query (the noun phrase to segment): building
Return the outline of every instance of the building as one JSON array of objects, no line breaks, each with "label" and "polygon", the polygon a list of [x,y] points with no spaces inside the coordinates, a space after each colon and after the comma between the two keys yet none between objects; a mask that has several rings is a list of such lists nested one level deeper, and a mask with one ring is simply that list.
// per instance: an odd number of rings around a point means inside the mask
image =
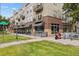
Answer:
[{"label": "building", "polygon": [[13,27],[14,30],[19,30],[16,32],[21,33],[27,33],[25,34],[30,33],[31,33],[31,27],[33,19],[33,13],[32,4],[26,3],[28,4],[24,4],[23,8],[22,8],[18,11],[14,11],[13,15],[10,19],[12,25],[13,25],[12,22],[12,18],[14,21],[15,26],[11,26]]},{"label": "building", "polygon": [[62,12],[63,12],[62,8],[63,4],[55,3],[26,3],[28,4],[24,4],[23,8],[18,11],[14,13],[14,15],[13,19],[15,20],[15,25],[17,26],[14,26],[14,29],[18,29],[18,33],[24,33],[28,34],[29,33],[33,35],[37,35],[46,34],[46,36],[50,36],[54,33],[60,31],[58,32],[63,32],[63,28],[62,17]]},{"label": "building", "polygon": [[8,28],[8,31],[10,32],[14,32],[16,31],[12,28],[15,26],[15,20],[13,16],[9,18],[10,24]]},{"label": "building", "polygon": [[72,32],[73,31],[72,28],[73,27],[71,22],[73,19],[74,18],[63,15],[66,16],[62,19],[64,19],[63,22],[63,32]]},{"label": "building", "polygon": [[77,21],[73,23],[73,17],[71,17],[67,15],[67,11],[65,12],[66,11],[62,11],[64,12],[63,19],[64,19],[63,26],[63,31],[66,32],[74,32],[79,33],[79,21]]},{"label": "building", "polygon": [[61,27],[63,27],[62,20],[62,8],[63,4],[58,4],[52,3],[54,4],[48,3],[43,3],[45,4],[38,3],[40,4],[36,4],[34,7],[35,16],[36,16],[33,23],[34,23],[32,27],[33,27],[33,33],[36,34],[36,32],[40,33],[38,32],[43,32],[47,33],[47,36],[51,36],[51,34],[56,32],[58,32],[56,31],[63,32],[63,28]]}]

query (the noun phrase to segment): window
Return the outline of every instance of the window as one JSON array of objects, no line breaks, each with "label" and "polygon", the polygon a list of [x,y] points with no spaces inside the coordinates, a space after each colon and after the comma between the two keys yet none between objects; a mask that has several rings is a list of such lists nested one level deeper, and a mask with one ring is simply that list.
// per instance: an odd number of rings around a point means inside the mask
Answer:
[{"label": "window", "polygon": [[15,24],[18,25],[18,22]]},{"label": "window", "polygon": [[36,33],[37,32],[43,32],[44,30],[44,26],[35,26]]},{"label": "window", "polygon": [[57,17],[57,11],[54,11],[53,16],[53,17]]},{"label": "window", "polygon": [[52,4],[56,6],[58,4],[54,3]]},{"label": "window", "polygon": [[29,12],[30,11],[27,11],[27,15]]},{"label": "window", "polygon": [[37,17],[38,20],[41,20],[42,16],[41,14],[38,14]]},{"label": "window", "polygon": [[36,21],[36,19],[33,19],[33,21]]},{"label": "window", "polygon": [[26,19],[25,18],[25,16],[22,16],[22,20]]},{"label": "window", "polygon": [[20,22],[20,19],[17,20]]},{"label": "window", "polygon": [[59,24],[51,24],[51,28],[52,34],[54,33],[59,32]]},{"label": "window", "polygon": [[30,14],[32,11],[33,10],[30,10]]},{"label": "window", "polygon": [[21,25],[24,26],[26,25]]}]

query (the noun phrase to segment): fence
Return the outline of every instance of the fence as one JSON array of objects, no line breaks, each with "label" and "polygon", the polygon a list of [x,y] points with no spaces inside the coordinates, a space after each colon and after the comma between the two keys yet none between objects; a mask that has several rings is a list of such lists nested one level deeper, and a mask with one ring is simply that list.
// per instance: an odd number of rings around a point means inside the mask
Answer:
[{"label": "fence", "polygon": [[47,37],[47,33],[45,32],[37,32],[36,31],[35,36],[46,37]]}]

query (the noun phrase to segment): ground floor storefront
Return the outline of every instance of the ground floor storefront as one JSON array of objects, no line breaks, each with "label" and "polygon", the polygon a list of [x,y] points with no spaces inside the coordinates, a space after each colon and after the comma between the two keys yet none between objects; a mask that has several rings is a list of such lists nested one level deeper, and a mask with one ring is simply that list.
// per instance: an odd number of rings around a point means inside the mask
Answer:
[{"label": "ground floor storefront", "polygon": [[[55,34],[57,32],[63,33],[63,32],[72,32],[74,30],[72,29],[73,27],[76,29],[77,33],[79,33],[79,27],[78,26],[75,28],[75,26],[72,26],[72,24],[69,23],[63,23],[61,19],[55,18],[50,16],[44,16],[42,20],[37,20],[37,21],[29,22],[23,26],[18,27],[18,26],[16,27],[16,26],[14,26],[15,28],[12,28],[12,29],[10,28],[13,32],[17,33],[16,32],[21,34],[29,34],[29,35],[34,35],[34,36],[52,36],[52,34]],[[77,28],[77,29],[76,29]],[[14,30],[14,31],[13,31]]]},{"label": "ground floor storefront", "polygon": [[71,23],[63,23],[63,32],[72,32],[73,31],[73,27]]},{"label": "ground floor storefront", "polygon": [[23,28],[19,28],[17,29],[17,33],[24,34],[31,34],[31,28],[30,27],[27,27]]},{"label": "ground floor storefront", "polygon": [[63,30],[63,24],[61,19],[56,18],[49,16],[45,16],[45,18],[44,16],[42,20],[35,21],[25,24],[25,26],[17,27],[19,26],[16,27],[15,25],[14,28],[15,26],[14,30],[15,34],[17,30],[17,33],[24,34],[30,34],[36,36],[50,36],[55,33],[57,32],[61,32],[62,34]]},{"label": "ground floor storefront", "polygon": [[[32,34],[35,35],[39,35],[39,32],[41,36],[43,33],[43,36],[50,36],[55,33],[57,32],[61,32],[62,34],[63,30],[63,24],[61,19],[56,18],[48,16],[46,16],[42,18],[44,19],[33,23],[32,26]],[[41,33],[42,33],[42,34],[41,35]]]},{"label": "ground floor storefront", "polygon": [[9,30],[10,32],[15,33],[23,34],[27,34],[31,35],[32,31],[32,23],[30,22],[24,25],[20,25],[14,26],[11,28],[10,26]]}]

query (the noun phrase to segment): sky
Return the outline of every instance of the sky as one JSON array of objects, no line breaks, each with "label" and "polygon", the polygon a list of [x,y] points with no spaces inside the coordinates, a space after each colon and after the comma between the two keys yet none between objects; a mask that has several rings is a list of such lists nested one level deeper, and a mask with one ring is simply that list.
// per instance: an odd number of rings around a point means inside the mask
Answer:
[{"label": "sky", "polygon": [[12,16],[14,10],[16,10],[16,11],[22,8],[23,6],[23,4],[21,3],[0,3],[0,15],[5,16],[7,18],[11,16]]}]

